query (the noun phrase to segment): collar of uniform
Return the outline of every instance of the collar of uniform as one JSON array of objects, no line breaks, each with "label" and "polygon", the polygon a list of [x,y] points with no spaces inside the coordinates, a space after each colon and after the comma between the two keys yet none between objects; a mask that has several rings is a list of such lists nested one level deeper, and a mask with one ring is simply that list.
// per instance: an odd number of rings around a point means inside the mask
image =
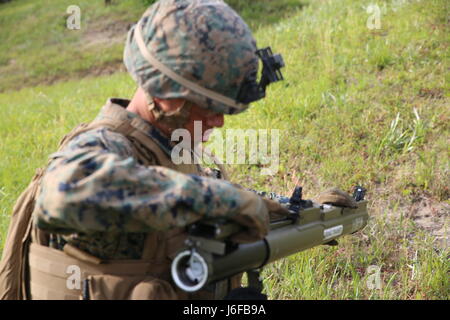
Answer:
[{"label": "collar of uniform", "polygon": [[132,112],[127,111],[126,109],[130,102],[131,101],[127,99],[113,98],[109,98],[96,118],[96,120],[99,120],[107,118],[112,118],[117,120],[126,121],[133,121],[132,125],[137,129],[153,139],[165,153],[169,156],[171,156],[172,149],[174,144],[159,130],[153,126],[147,121],[142,118],[137,114]]}]

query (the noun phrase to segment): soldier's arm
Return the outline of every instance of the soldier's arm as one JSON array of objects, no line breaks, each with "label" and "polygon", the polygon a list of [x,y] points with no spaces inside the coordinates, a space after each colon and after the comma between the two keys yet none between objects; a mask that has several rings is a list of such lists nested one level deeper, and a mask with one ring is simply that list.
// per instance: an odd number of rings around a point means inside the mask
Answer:
[{"label": "soldier's arm", "polygon": [[242,199],[242,192],[226,181],[184,174],[159,166],[145,167],[137,163],[132,154],[130,142],[123,136],[106,129],[99,129],[79,135],[63,150],[52,155],[54,159],[43,177],[40,194],[37,201],[35,216],[38,227],[51,232],[67,233],[76,232],[118,231],[127,232],[144,232],[152,230],[161,230],[184,225],[194,222],[203,216],[234,216],[245,199]]}]

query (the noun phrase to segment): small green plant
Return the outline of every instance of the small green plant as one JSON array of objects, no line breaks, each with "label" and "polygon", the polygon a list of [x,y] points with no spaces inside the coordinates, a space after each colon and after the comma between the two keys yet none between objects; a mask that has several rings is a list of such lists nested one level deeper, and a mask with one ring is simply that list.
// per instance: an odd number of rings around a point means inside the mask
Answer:
[{"label": "small green plant", "polygon": [[400,113],[397,113],[396,117],[391,123],[387,132],[380,142],[376,150],[376,156],[379,156],[384,153],[391,154],[397,153],[401,154],[413,151],[415,148],[423,142],[427,129],[426,125],[419,115],[418,111],[414,107],[413,112],[415,117],[410,125],[400,117]]}]

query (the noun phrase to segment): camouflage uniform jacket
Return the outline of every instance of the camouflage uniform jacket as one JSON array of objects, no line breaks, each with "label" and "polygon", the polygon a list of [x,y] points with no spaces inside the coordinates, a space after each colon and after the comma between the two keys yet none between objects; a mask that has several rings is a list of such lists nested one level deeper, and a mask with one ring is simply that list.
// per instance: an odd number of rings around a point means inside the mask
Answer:
[{"label": "camouflage uniform jacket", "polygon": [[[51,155],[51,162],[44,175],[34,213],[34,220],[37,227],[50,234],[50,247],[62,249],[63,244],[68,243],[102,259],[137,259],[141,258],[145,238],[148,233],[184,226],[206,216],[230,216],[236,214],[241,201],[239,191],[229,182],[204,176],[198,170],[198,174],[186,174],[161,166],[143,166],[133,155],[133,146],[131,141],[124,136],[105,127],[85,132],[75,137],[61,150]],[[151,125],[136,114],[127,111],[128,100],[110,99],[102,109],[96,120],[111,116],[118,120],[133,120],[140,132],[150,137],[170,159],[172,146],[170,141]]]}]

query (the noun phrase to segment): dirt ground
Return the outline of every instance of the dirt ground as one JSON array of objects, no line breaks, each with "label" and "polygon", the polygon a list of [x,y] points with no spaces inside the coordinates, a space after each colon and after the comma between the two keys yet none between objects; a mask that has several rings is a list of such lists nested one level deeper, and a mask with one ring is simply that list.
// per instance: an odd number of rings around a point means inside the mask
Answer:
[{"label": "dirt ground", "polygon": [[436,245],[441,248],[448,248],[449,244],[448,231],[450,209],[450,205],[444,202],[438,202],[432,199],[425,197],[421,197],[412,203],[406,215],[413,220],[415,224],[427,231],[436,238]]}]

